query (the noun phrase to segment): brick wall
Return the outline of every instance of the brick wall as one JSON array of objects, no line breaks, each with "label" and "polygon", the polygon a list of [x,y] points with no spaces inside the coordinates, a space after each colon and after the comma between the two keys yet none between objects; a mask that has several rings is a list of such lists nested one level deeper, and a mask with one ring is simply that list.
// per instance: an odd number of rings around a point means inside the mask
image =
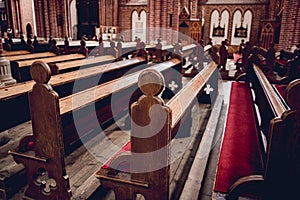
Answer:
[{"label": "brick wall", "polygon": [[[191,13],[193,18],[205,18],[203,37],[206,43],[210,30],[210,19],[212,11],[216,9],[221,13],[224,9],[228,10],[230,17],[230,22],[229,27],[232,27],[232,21],[235,10],[239,9],[243,13],[249,8],[253,15],[251,31],[251,37],[250,41],[255,44],[259,38],[260,26],[260,21],[264,19],[274,19],[281,9],[281,5],[283,5],[281,29],[279,43],[279,48],[283,48],[287,50],[300,41],[300,15],[299,17],[300,4],[300,0],[276,0],[272,1],[268,4],[263,3],[259,4],[208,4],[203,0],[192,0],[188,1],[180,0],[149,0],[147,5],[127,5],[128,0],[99,0],[99,10],[100,24],[104,25],[119,26],[121,31],[131,30],[131,16],[134,9],[139,13],[144,9],[147,14],[147,27],[161,27],[168,31],[161,31],[161,29],[156,29],[150,30],[146,37],[148,41],[160,38],[169,42],[177,41],[178,35],[171,32],[171,30],[178,31],[179,19],[179,11],[184,5],[188,6],[192,5],[193,9]],[[70,0],[33,0],[36,18],[36,32],[39,37],[47,37],[51,34],[54,37],[60,37],[62,38],[70,32],[69,22],[66,1],[70,4]],[[34,32],[34,23],[32,7],[32,0],[11,0],[11,8],[13,29],[21,31],[26,34],[26,24],[31,24]],[[172,15],[172,27],[170,27],[170,15]],[[228,36],[230,36],[232,29],[228,28]],[[131,35],[127,35],[125,39],[131,40]],[[19,22],[19,16],[23,19]],[[19,2],[19,8],[16,2]]]},{"label": "brick wall", "polygon": [[146,6],[132,6],[120,5],[119,8],[119,14],[118,19],[119,17],[118,23],[119,29],[120,27],[120,33],[121,31],[123,35],[125,40],[127,41],[131,41],[131,37],[132,21],[132,14],[135,10],[136,11],[140,14],[143,9],[147,14],[147,24],[149,23],[148,14],[148,7]]},{"label": "brick wall", "polygon": [[279,43],[278,49],[282,49],[289,50],[292,46],[300,43],[300,14],[299,12],[300,8],[300,4],[299,0],[284,0],[283,6],[283,10],[281,23],[281,27]]}]

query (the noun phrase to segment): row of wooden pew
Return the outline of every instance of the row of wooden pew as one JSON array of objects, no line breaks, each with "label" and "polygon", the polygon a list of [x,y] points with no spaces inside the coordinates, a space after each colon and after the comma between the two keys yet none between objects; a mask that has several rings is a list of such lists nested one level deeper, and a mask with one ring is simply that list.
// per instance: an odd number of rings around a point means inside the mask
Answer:
[{"label": "row of wooden pew", "polygon": [[[74,151],[74,145],[80,139],[90,137],[94,134],[99,134],[100,131],[99,126],[114,117],[110,111],[111,103],[114,103],[120,113],[124,110],[128,110],[128,99],[133,98],[130,102],[136,100],[140,95],[140,91],[135,91],[137,87],[137,79],[140,71],[121,77],[80,92],[58,99],[58,95],[49,88],[48,82],[50,78],[49,67],[45,64],[37,63],[31,69],[32,75],[36,81],[32,91],[29,95],[29,103],[31,107],[31,118],[33,122],[33,136],[28,136],[21,140],[20,145],[16,150],[11,152],[17,161],[23,163],[25,166],[29,187],[24,195],[36,198],[44,198],[46,190],[51,193],[48,197],[54,197],[51,195],[58,195],[64,199],[70,196],[65,172],[64,165],[64,155],[67,155]],[[45,169],[51,178],[56,181],[56,188],[55,192],[48,191],[48,188],[40,191],[40,187],[37,187],[36,180],[28,178],[36,175],[40,175],[41,169]],[[182,62],[177,59],[173,59],[164,63],[149,67],[160,71],[173,80],[176,76],[175,71],[179,71]],[[73,120],[75,112],[80,118],[78,122],[81,129],[78,128]],[[117,102],[111,102],[111,94],[118,95]],[[34,150],[35,154],[28,159],[27,152]],[[40,73],[45,74],[46,80],[40,80]],[[94,119],[91,110],[94,110],[98,118]],[[72,101],[76,99],[76,106]],[[42,134],[39,133],[45,133],[47,137]],[[44,90],[48,88],[51,90]],[[40,109],[47,109],[43,111]]]},{"label": "row of wooden pew", "polygon": [[[52,74],[56,74],[77,69],[83,64],[88,65],[92,65],[100,62],[104,63],[113,61],[115,59],[121,60],[124,58],[128,59],[128,55],[132,55],[136,51],[135,47],[133,50],[131,46],[124,48],[121,44],[118,49],[112,46],[109,54],[104,53],[98,57],[94,59],[89,59],[84,63],[78,60],[82,60],[87,57],[86,53],[78,53],[66,55],[57,56],[51,52],[37,53],[21,55],[13,55],[15,56],[4,54],[4,55],[11,63],[11,67],[12,77],[18,81],[16,82],[22,82],[26,81],[31,80],[29,69],[32,63],[37,60],[42,60],[51,66]],[[159,61],[167,60],[167,57],[172,55],[173,47],[174,46],[170,45],[169,46],[165,46],[159,51],[163,51],[160,54],[162,58],[158,59]],[[195,47],[195,45],[189,45],[183,49],[186,55],[192,54],[191,53]],[[150,52],[150,60],[152,60],[154,50],[152,46],[148,46],[146,49]],[[97,49],[94,49],[88,57],[92,58],[96,55]],[[74,62],[68,62],[72,60]]]},{"label": "row of wooden pew", "polygon": [[[219,192],[227,194],[226,199],[238,199],[239,196],[253,196],[262,199],[298,199],[297,184],[300,177],[299,162],[300,151],[299,150],[299,120],[300,114],[299,107],[300,79],[293,81],[286,86],[279,86],[272,85],[258,65],[252,63],[251,58],[246,73],[240,76],[238,80],[243,80],[246,82],[233,83],[232,88],[226,125],[224,139],[222,144],[215,183],[215,192]],[[242,111],[244,115],[239,115]]]},{"label": "row of wooden pew", "polygon": [[[129,71],[130,73],[134,73],[139,70],[152,66],[147,63],[148,56],[144,57],[139,57],[108,64],[100,64],[92,66],[87,66],[94,62],[89,60],[98,58],[90,58],[86,60],[70,61],[77,65],[78,67],[83,65],[82,63],[87,64],[79,71],[74,71],[51,76],[50,85],[59,93],[60,97],[64,97],[73,93],[81,91],[117,78],[122,76]],[[34,85],[34,81],[26,81],[28,82],[21,83],[1,89],[1,108],[10,112],[2,112],[1,119],[4,121],[1,124],[1,131],[4,131],[23,122],[30,120],[29,102],[27,92],[31,90],[32,86]],[[20,188],[16,185],[12,186],[11,183],[19,176],[23,177],[24,172],[23,168],[20,168],[20,165],[16,166],[12,165],[11,167],[7,166],[4,166],[5,171],[10,173],[1,177],[1,186],[0,191],[1,197],[6,198],[6,196],[10,196]],[[177,63],[173,68],[178,74],[169,75],[170,81],[171,83],[171,78],[176,87],[174,88],[167,89],[165,93],[167,98],[168,97],[181,88],[181,79],[179,79],[178,75],[181,71],[181,64]],[[71,148],[75,148],[80,146],[78,138],[73,135],[69,136],[71,147],[65,152],[72,152]],[[63,102],[66,102],[65,105],[67,111],[70,102],[67,97]],[[162,67],[157,67],[162,70],[169,65],[162,64]],[[56,63],[60,67],[64,68],[64,63]],[[110,97],[104,94],[103,98],[107,101]],[[108,115],[103,117],[104,122],[109,118]],[[68,115],[66,122],[71,115],[67,114]],[[7,149],[4,145],[4,151]],[[65,66],[68,66],[67,61]],[[112,88],[113,83],[110,83]],[[74,85],[78,86],[75,89]],[[179,62],[182,63],[181,58]],[[168,81],[166,84],[170,84]],[[122,88],[127,88],[123,86]],[[101,104],[99,104],[101,109]]]},{"label": "row of wooden pew", "polygon": [[[137,101],[142,94],[151,95],[158,95],[162,90],[162,86],[156,87],[157,83],[165,85],[171,81],[178,81],[181,76],[181,70],[182,60],[175,58],[170,60],[150,67],[151,71],[139,71],[110,81],[81,92],[59,99],[57,93],[53,91],[48,82],[51,76],[50,69],[46,64],[38,62],[33,65],[31,70],[32,76],[35,82],[33,89],[29,94],[29,100],[33,130],[33,135],[25,137],[21,140],[20,145],[14,150],[10,151],[16,161],[24,164],[26,169],[26,174],[29,187],[26,189],[25,196],[33,198],[42,199],[48,198],[53,199],[69,199],[71,195],[70,187],[73,194],[79,195],[77,191],[73,190],[77,187],[68,184],[72,182],[72,178],[79,179],[80,173],[69,179],[68,174],[72,174],[72,169],[66,170],[65,165],[65,156],[71,153],[74,149],[69,148],[79,137],[82,139],[90,136],[93,131],[98,132],[97,127],[108,119],[112,117],[110,112],[111,106],[116,106],[119,112],[128,109],[132,102]],[[174,129],[173,131],[169,130],[154,140],[159,143],[152,141],[145,142],[142,146],[147,143],[152,145],[156,144],[160,146],[164,144],[168,143],[172,132],[174,137],[180,121],[186,118],[186,113],[190,113],[192,105],[200,94],[203,92],[207,82],[213,77],[216,72],[216,64],[211,64],[208,68],[204,70],[196,77],[182,90],[174,97],[169,101],[168,106],[173,110],[172,114],[173,120],[169,120],[166,124]],[[86,177],[86,174],[80,174],[88,179],[84,186],[80,188],[80,197],[86,198],[100,185],[93,185],[95,178],[93,175]],[[142,114],[137,110],[132,110],[131,115],[137,120],[146,118],[140,116],[148,115],[147,110],[143,110]],[[148,188],[142,194],[146,196],[150,195],[150,199],[158,195],[155,190]],[[77,122],[81,128],[79,136],[73,133],[78,131],[72,119],[72,111],[73,113],[73,118],[79,117]],[[156,188],[164,183],[168,179],[163,179],[153,182],[154,176],[149,181],[153,184],[157,184]],[[154,76],[160,71],[166,80],[161,83],[156,81],[164,79],[158,75],[158,80],[150,74],[154,72]],[[164,187],[159,189],[159,194],[168,195]],[[149,87],[146,81],[154,82],[155,92],[152,92],[152,83]],[[116,102],[110,102],[112,94],[117,95]],[[217,78],[211,83],[217,91]],[[132,142],[134,148],[136,144],[142,145],[135,138]],[[167,172],[168,165],[165,165],[163,169],[159,172]],[[97,117],[95,122],[92,115],[90,113],[95,113]],[[177,109],[181,104],[182,110]],[[161,175],[168,177],[168,173]],[[133,127],[132,134],[136,131]],[[76,104],[72,103],[76,99]],[[155,140],[163,138],[165,140]],[[115,196],[120,196],[117,192]],[[151,97],[148,101],[152,102]],[[126,99],[130,99],[129,103]],[[157,104],[161,104],[160,100]],[[94,105],[90,103],[96,102]]]},{"label": "row of wooden pew", "polygon": [[[144,58],[137,58],[112,64],[105,64],[116,60],[113,56],[109,55],[97,57],[92,57],[85,59],[81,54],[74,54],[62,56],[54,56],[50,53],[41,53],[41,56],[49,56],[51,57],[17,61],[12,59],[12,68],[16,67],[19,75],[25,77],[27,72],[27,78],[31,78],[29,74],[29,67],[34,61],[42,60],[49,64],[53,76],[50,82],[55,89],[59,92],[60,96],[64,96],[77,91],[91,87],[92,82],[86,80],[101,76],[99,83],[101,83],[121,76],[128,71],[133,69],[138,70],[136,66],[148,62],[148,56],[144,54]],[[1,123],[0,131],[2,131],[12,127],[29,119],[28,99],[26,94],[31,88],[33,84],[33,81],[28,81],[16,85],[0,89],[1,93],[0,100],[0,107],[4,110],[10,110],[10,112],[2,112],[2,117],[6,123]],[[72,88],[75,81],[84,83],[77,89],[72,92]],[[191,52],[186,51],[191,51],[194,46],[185,49],[188,56]],[[21,72],[20,69],[25,69],[26,73]],[[81,69],[80,74],[75,70]],[[40,54],[35,54],[35,56],[40,56]],[[17,111],[19,115],[14,114]],[[115,73],[117,69],[118,73]]]}]

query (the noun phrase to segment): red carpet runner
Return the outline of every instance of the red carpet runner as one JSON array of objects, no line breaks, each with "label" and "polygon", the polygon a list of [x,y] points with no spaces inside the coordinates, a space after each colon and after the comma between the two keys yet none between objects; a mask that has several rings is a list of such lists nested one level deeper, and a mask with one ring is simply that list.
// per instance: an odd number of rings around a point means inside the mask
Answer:
[{"label": "red carpet runner", "polygon": [[[131,143],[130,141],[128,142],[117,152],[100,168],[108,169],[110,166],[112,161],[117,157],[124,152],[130,152],[131,150]],[[126,163],[126,166],[117,166],[118,170],[126,172],[129,171],[128,167],[128,163]]]},{"label": "red carpet runner", "polygon": [[287,86],[285,85],[275,85],[276,88],[281,96],[284,98],[284,92]]},{"label": "red carpet runner", "polygon": [[254,113],[248,85],[244,83],[233,82],[231,91],[229,107],[223,141],[220,153],[214,191],[219,192],[226,193],[229,188],[238,178],[249,175],[257,174],[261,174],[261,168],[262,164],[260,158],[258,138]]}]

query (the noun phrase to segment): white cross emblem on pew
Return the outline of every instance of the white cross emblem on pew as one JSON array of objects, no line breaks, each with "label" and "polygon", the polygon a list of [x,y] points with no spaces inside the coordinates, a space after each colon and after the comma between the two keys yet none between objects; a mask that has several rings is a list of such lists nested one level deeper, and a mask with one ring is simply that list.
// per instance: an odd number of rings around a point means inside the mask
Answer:
[{"label": "white cross emblem on pew", "polygon": [[208,84],[207,84],[206,88],[204,90],[208,96],[212,91],[213,93],[214,89],[210,86],[212,85]]},{"label": "white cross emblem on pew", "polygon": [[175,81],[171,81],[173,82],[169,83],[168,87],[173,91],[175,91],[176,88],[178,88],[178,86]]}]

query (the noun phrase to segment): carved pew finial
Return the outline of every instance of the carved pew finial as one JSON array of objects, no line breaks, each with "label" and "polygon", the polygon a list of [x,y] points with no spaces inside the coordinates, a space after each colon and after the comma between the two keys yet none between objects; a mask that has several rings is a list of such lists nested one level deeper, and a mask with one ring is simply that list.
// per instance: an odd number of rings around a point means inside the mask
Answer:
[{"label": "carved pew finial", "polygon": [[24,195],[29,198],[42,199],[69,199],[71,195],[69,184],[68,176],[66,175],[64,157],[64,148],[61,121],[59,107],[59,96],[48,83],[51,77],[51,71],[48,65],[41,61],[35,61],[30,70],[32,78],[36,83],[28,94],[32,124],[33,135],[27,136],[21,140],[18,148],[10,152],[17,163],[22,163],[26,169],[26,174],[29,186],[26,190]]},{"label": "carved pew finial", "polygon": [[49,65],[41,61],[37,61],[33,63],[30,69],[30,73],[33,80],[38,84],[47,84],[51,77],[51,71]]},{"label": "carved pew finial", "polygon": [[164,79],[161,73],[155,70],[148,69],[148,70],[143,71],[139,76],[138,81],[138,85],[142,92],[147,96],[156,96],[160,94],[164,88],[165,82],[164,84]]}]

